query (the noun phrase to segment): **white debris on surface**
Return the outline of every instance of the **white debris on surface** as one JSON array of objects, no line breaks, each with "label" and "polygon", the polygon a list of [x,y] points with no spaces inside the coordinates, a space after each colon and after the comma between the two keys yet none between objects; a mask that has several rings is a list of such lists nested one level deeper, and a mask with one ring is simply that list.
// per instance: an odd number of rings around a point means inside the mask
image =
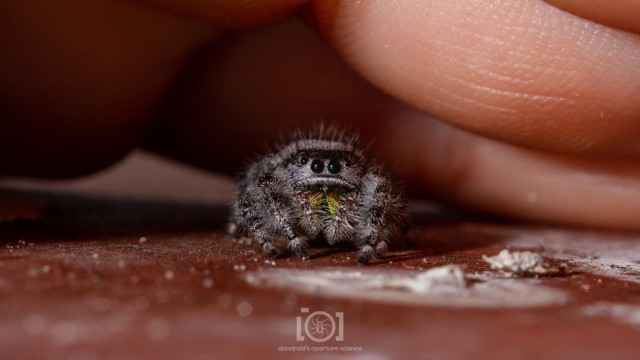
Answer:
[{"label": "white debris on surface", "polygon": [[388,284],[380,284],[385,286],[403,288],[416,293],[441,292],[454,292],[466,288],[466,281],[464,273],[460,267],[455,265],[449,265],[431,269],[421,272],[414,276],[400,279],[395,279],[395,281],[389,281]]},{"label": "white debris on surface", "polygon": [[588,305],[581,309],[582,314],[592,317],[609,317],[618,322],[625,323],[639,327],[640,327],[640,305],[634,304],[613,303],[607,302],[599,302],[594,304]]},{"label": "white debris on surface", "polygon": [[605,238],[599,232],[549,229],[548,230],[515,232],[510,238],[506,239],[505,244],[514,247],[529,247],[535,244],[544,248],[546,255],[552,256],[554,260],[559,261],[569,265],[574,272],[586,272],[609,277],[638,284],[640,280],[640,237],[634,233],[608,233]]},{"label": "white debris on surface", "polygon": [[309,270],[269,268],[247,273],[245,279],[250,285],[258,287],[281,288],[326,297],[333,297],[399,304],[430,306],[481,308],[514,308],[556,305],[566,303],[569,297],[565,292],[545,286],[528,279],[515,279],[474,274],[468,276],[458,265],[448,265],[422,271],[391,269],[364,269],[356,271],[351,269],[331,268]]},{"label": "white debris on surface", "polygon": [[544,275],[548,274],[553,270],[548,263],[545,262],[541,254],[528,251],[517,251],[511,252],[504,248],[498,255],[492,256],[483,255],[483,260],[491,265],[491,268],[513,275]]}]

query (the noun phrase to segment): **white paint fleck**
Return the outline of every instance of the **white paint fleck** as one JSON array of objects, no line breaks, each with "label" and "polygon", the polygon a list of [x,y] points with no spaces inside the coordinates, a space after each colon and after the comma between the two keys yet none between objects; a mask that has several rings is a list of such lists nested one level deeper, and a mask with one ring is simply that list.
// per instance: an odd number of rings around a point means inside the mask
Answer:
[{"label": "white paint fleck", "polygon": [[640,283],[640,238],[637,234],[629,233],[609,233],[604,239],[602,233],[587,231],[576,231],[552,229],[536,231],[529,230],[525,231],[518,231],[511,234],[505,240],[505,245],[515,247],[530,247],[534,246],[544,248],[545,256],[561,261],[571,266],[572,270],[606,276],[634,283]]},{"label": "white paint fleck", "polygon": [[548,263],[545,262],[541,254],[527,251],[518,252],[520,251],[511,252],[504,248],[497,256],[490,256],[483,255],[482,257],[484,261],[490,264],[492,269],[495,269],[508,274],[525,275],[543,275],[549,273],[551,269]]},{"label": "white paint fleck", "polygon": [[613,303],[607,302],[599,302],[597,303],[585,306],[581,310],[582,314],[592,317],[608,317],[617,322],[625,323],[640,327],[640,305],[634,304]]},{"label": "white paint fleck", "polygon": [[465,276],[462,270],[459,266],[451,265],[438,267],[421,272],[412,277],[391,280],[387,285],[392,287],[405,288],[409,291],[417,293],[442,292],[455,292],[466,288],[466,283]]},{"label": "white paint fleck", "polygon": [[143,236],[139,238],[138,241],[138,242],[142,244],[142,243],[146,243],[148,240],[148,238],[144,236]]},{"label": "white paint fleck", "polygon": [[[465,275],[462,269],[454,264],[424,271],[363,269],[358,271],[330,268],[323,270],[270,269],[251,273],[246,277],[249,284],[259,287],[272,287],[290,289],[298,292],[309,293],[320,296],[344,298],[388,303],[433,306],[482,308],[533,307],[563,304],[568,301],[568,295],[562,291],[541,285],[530,279],[516,279],[483,275]],[[475,280],[469,283],[468,279]]]}]

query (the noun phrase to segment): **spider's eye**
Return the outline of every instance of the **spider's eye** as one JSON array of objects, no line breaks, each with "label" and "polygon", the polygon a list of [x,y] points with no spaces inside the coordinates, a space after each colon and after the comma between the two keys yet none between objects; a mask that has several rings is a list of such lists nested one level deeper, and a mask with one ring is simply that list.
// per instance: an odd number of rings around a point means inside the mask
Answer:
[{"label": "spider's eye", "polygon": [[341,169],[341,165],[338,161],[332,160],[331,160],[328,165],[327,168],[330,173],[335,175],[336,174],[340,173]]},{"label": "spider's eye", "polygon": [[323,172],[324,168],[324,163],[320,160],[313,160],[310,167],[311,167],[312,172],[319,174]]},{"label": "spider's eye", "polygon": [[299,161],[301,165],[306,165],[308,163],[308,159],[305,157],[301,157]]}]

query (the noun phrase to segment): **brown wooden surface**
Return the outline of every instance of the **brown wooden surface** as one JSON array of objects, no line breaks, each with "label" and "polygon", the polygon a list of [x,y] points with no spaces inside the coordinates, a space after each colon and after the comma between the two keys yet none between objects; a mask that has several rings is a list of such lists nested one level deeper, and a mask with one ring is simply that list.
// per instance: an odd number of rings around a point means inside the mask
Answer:
[{"label": "brown wooden surface", "polygon": [[[136,162],[95,179],[58,186],[24,185],[25,181],[5,181],[0,192],[0,359],[29,358],[148,358],[311,357],[375,358],[624,359],[638,358],[640,347],[640,234],[564,228],[486,220],[443,212],[425,204],[414,203],[410,239],[416,246],[395,249],[388,257],[364,268],[357,265],[351,248],[329,248],[318,244],[307,262],[288,256],[271,261],[262,257],[255,245],[223,238],[226,199],[233,186],[216,178],[206,185],[191,178],[174,178],[174,173],[152,169],[143,176],[164,176],[176,194],[193,185],[193,189],[175,197],[133,174],[144,165]],[[561,273],[544,277],[510,277],[490,268],[481,255],[494,255],[503,249],[541,251],[551,264],[562,268]],[[296,341],[296,318],[306,320],[301,308],[333,314],[340,312],[344,315],[344,341]],[[424,271],[448,264],[459,265],[467,277],[466,289],[448,293],[416,292],[402,285]],[[123,184],[131,185],[146,196],[131,197]],[[303,351],[281,351],[292,345]],[[337,346],[339,351],[327,351],[324,346]]]}]

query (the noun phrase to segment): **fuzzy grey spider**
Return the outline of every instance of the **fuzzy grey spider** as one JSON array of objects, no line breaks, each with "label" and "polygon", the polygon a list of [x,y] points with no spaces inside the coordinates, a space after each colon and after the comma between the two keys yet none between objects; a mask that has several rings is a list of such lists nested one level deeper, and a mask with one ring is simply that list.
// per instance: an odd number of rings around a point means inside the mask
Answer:
[{"label": "fuzzy grey spider", "polygon": [[279,251],[274,245],[274,238],[285,237],[288,241],[288,249],[303,259],[308,259],[308,241],[323,238],[331,245],[341,242],[348,242],[358,247],[357,262],[365,265],[370,259],[383,257],[393,240],[405,236],[407,228],[406,204],[403,190],[393,182],[389,173],[367,158],[359,146],[357,136],[347,136],[340,132],[321,127],[311,135],[295,134],[292,141],[250,166],[239,184],[239,190],[232,208],[228,231],[231,236],[242,235],[251,237],[259,243],[267,256],[278,257]]}]

